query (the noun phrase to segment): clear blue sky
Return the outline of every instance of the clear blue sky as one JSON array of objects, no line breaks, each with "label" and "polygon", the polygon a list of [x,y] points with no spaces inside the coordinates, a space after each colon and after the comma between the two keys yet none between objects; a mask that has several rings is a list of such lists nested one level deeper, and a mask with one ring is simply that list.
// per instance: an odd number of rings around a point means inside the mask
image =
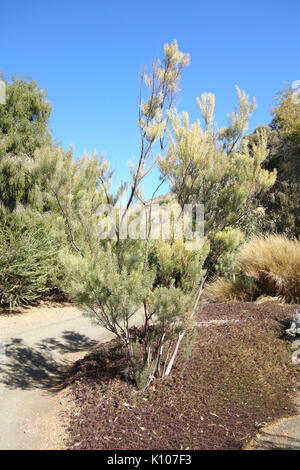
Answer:
[{"label": "clear blue sky", "polygon": [[61,141],[66,149],[74,143],[76,156],[82,154],[84,150],[103,152],[117,173],[117,180],[128,176],[126,162],[138,154],[137,111],[138,75],[141,65],[148,64],[162,54],[163,44],[176,38],[181,50],[191,54],[191,65],[184,71],[178,108],[189,112],[193,120],[198,117],[195,98],[205,91],[216,94],[216,119],[219,125],[225,124],[227,113],[232,111],[236,103],[235,84],[257,99],[258,106],[250,123],[250,130],[262,123],[270,123],[270,108],[274,103],[274,97],[284,81],[289,83],[300,78],[299,48],[300,44],[300,0],[209,1],[195,0],[109,1],[47,0],[0,0],[0,68],[8,78],[15,73],[34,78],[42,88],[47,88],[53,110],[50,124],[54,138]]}]

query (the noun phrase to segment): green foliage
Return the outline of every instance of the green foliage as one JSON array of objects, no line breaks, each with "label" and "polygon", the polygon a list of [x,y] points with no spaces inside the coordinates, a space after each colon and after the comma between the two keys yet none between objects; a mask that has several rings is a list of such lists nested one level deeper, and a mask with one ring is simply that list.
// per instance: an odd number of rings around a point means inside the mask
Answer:
[{"label": "green foliage", "polygon": [[237,228],[226,227],[225,229],[216,233],[214,239],[214,247],[215,257],[217,260],[215,267],[215,272],[220,273],[235,274],[236,272],[235,259],[237,250],[241,244],[245,241],[243,232]]},{"label": "green foliage", "polygon": [[165,330],[167,326],[171,326],[175,327],[176,331],[182,330],[187,326],[190,319],[190,313],[192,309],[192,304],[193,300],[190,294],[186,294],[180,289],[173,286],[168,288],[160,286],[154,289],[147,300],[147,305],[150,315],[155,315],[157,328],[160,329]]},{"label": "green foliage", "polygon": [[243,91],[241,92],[239,88],[236,86],[238,97],[239,109],[234,111],[231,115],[228,115],[228,126],[220,129],[218,138],[222,143],[222,149],[229,155],[233,151],[240,140],[247,130],[248,128],[248,122],[252,114],[256,107],[256,102],[254,98],[251,104],[248,100],[249,96]]},{"label": "green foliage", "polygon": [[72,249],[79,252],[86,250],[98,249],[99,241],[96,231],[98,221],[97,210],[101,203],[107,203],[109,182],[111,175],[108,171],[108,162],[98,158],[97,154],[84,156],[75,162],[73,152],[65,152],[61,148],[46,147],[36,151],[35,158],[31,165],[31,174],[35,182],[35,188],[33,200],[33,205],[41,212],[52,211],[64,222],[67,239]]},{"label": "green foliage", "polygon": [[[161,350],[167,343],[170,350],[177,334],[190,327],[192,320],[191,316],[194,300],[194,293],[203,274],[202,267],[205,257],[205,251],[192,253],[184,248],[183,241],[173,246],[165,242],[158,242],[155,252],[157,256],[154,264],[147,261],[147,242],[122,240],[117,243],[113,241],[107,242],[96,252],[82,255],[66,252],[63,259],[65,268],[65,289],[69,297],[84,308],[96,321],[121,339],[127,347],[138,387],[143,388],[153,380],[154,375],[162,373],[160,366],[163,359]],[[136,331],[130,330],[130,319],[136,314],[142,322],[142,344],[137,343]],[[177,267],[174,259],[168,260],[169,246],[178,257]],[[140,347],[144,350],[142,362],[138,359]],[[118,259],[121,252],[122,263]],[[181,252],[177,249],[181,244]]]},{"label": "green foliage", "polygon": [[56,288],[59,275],[58,247],[64,239],[54,216],[46,212],[43,216],[35,210],[34,192],[36,181],[32,172],[32,164],[36,149],[40,148],[51,143],[51,137],[48,127],[48,122],[51,110],[50,104],[46,99],[46,93],[39,88],[36,82],[22,78],[14,77],[10,83],[2,77],[6,85],[6,103],[0,105],[0,253],[1,264],[0,285],[0,303],[11,308],[34,301],[44,294]]},{"label": "green foliage", "polygon": [[[87,227],[97,223],[98,218],[80,218],[76,200],[77,188],[64,180],[65,174],[72,175],[72,182],[79,176],[71,157],[60,156],[52,151],[40,151],[36,156],[37,168],[45,177],[45,188],[65,219],[69,238],[74,248],[73,253],[66,252],[65,259],[68,292],[76,302],[85,307],[97,321],[118,336],[126,346],[138,387],[147,387],[155,377],[169,374],[182,338],[192,325],[196,299],[201,292],[204,276],[218,272],[235,274],[234,257],[239,246],[257,229],[250,214],[255,207],[257,195],[265,192],[273,185],[276,178],[276,170],[270,172],[261,167],[268,154],[266,133],[263,129],[257,132],[251,155],[247,144],[239,145],[256,102],[249,102],[247,95],[238,89],[238,108],[229,119],[228,128],[217,130],[213,123],[214,99],[213,94],[203,94],[198,103],[205,124],[203,129],[199,121],[190,125],[188,113],[179,114],[172,106],[182,70],[189,63],[189,57],[179,51],[176,41],[166,46],[164,59],[153,64],[150,73],[143,74],[142,79],[138,124],[141,138],[141,151],[137,167],[131,166],[131,188],[122,222],[133,201],[144,201],[138,185],[158,161],[162,179],[169,181],[172,190],[181,206],[187,203],[205,204],[205,231],[207,238],[199,251],[188,251],[186,241],[170,240],[144,241],[120,240],[118,230],[114,241],[98,241],[86,235]],[[118,201],[108,194],[107,185],[97,191],[92,182],[91,189],[87,189],[87,201],[91,201],[95,193],[97,202],[108,201],[116,205]],[[130,329],[129,320],[138,312],[143,316],[141,332],[137,343],[137,332]],[[101,181],[109,181],[105,170]],[[152,155],[157,147],[158,155]],[[143,93],[146,89],[146,96],[144,100]],[[165,155],[166,140],[168,144]]]},{"label": "green foliage", "polygon": [[14,156],[26,155],[30,158],[34,158],[34,154],[35,150],[51,143],[51,137],[48,128],[48,122],[51,110],[51,105],[46,99],[46,93],[40,89],[35,81],[29,80],[22,77],[13,76],[11,83],[1,77],[6,85],[6,102],[0,106],[0,158],[8,154]]},{"label": "green foliage", "polygon": [[[100,242],[91,237],[86,237],[85,232],[89,224],[94,231],[93,220],[96,224],[99,219],[91,217],[83,219],[78,231],[81,242],[73,254],[66,252],[64,256],[67,276],[66,288],[69,295],[79,304],[86,308],[99,323],[119,337],[126,346],[138,387],[146,388],[156,376],[163,376],[171,367],[178,348],[176,346],[177,336],[183,333],[190,325],[195,293],[204,274],[203,264],[208,251],[208,245],[198,252],[187,251],[184,241],[173,241],[125,240],[121,239],[117,230],[116,240],[104,240]],[[141,153],[136,170],[131,164],[131,187],[124,215],[119,217],[121,224],[133,200],[142,198],[138,188],[141,181],[154,165],[158,157],[149,162],[155,144],[163,151],[169,117],[169,110],[178,86],[181,71],[189,63],[189,57],[178,50],[176,41],[164,47],[165,55],[163,59],[154,63],[149,74],[143,73],[141,91],[146,90],[146,99],[140,98],[139,109],[140,113],[138,122],[141,138]],[[60,207],[69,230],[75,241],[76,227],[73,221],[78,218],[75,193],[72,186],[67,185],[66,195],[61,188],[61,177],[65,172],[62,165],[56,175],[57,161],[55,161],[49,172],[46,167],[51,161],[49,155],[42,157],[42,151],[36,157],[36,164],[40,172],[45,175],[45,184],[55,199],[61,201]],[[137,332],[130,329],[130,320],[137,312],[142,319],[142,338],[137,342]],[[117,201],[108,194],[107,186],[100,186],[96,193],[98,197],[97,202],[111,202],[116,206]],[[107,176],[104,171],[101,181],[108,181]],[[91,193],[87,193],[87,200],[91,201]],[[58,162],[65,162],[60,155]],[[69,165],[68,175],[73,172]],[[92,192],[95,187],[91,184]]]},{"label": "green foliage", "polygon": [[51,105],[46,99],[46,93],[39,88],[36,82],[20,77],[14,76],[10,83],[2,77],[6,85],[6,102],[0,106],[0,200],[12,211],[18,203],[27,204],[29,201],[31,192],[34,182],[30,173],[29,168],[31,161],[34,158],[35,150],[51,143],[51,136],[48,127],[48,122],[51,110]]},{"label": "green foliage", "polygon": [[[264,195],[259,195],[258,199],[258,203],[266,208],[265,229],[271,232],[285,233],[291,236],[300,237],[300,201],[299,197],[300,185],[300,104],[295,101],[292,95],[293,91],[290,87],[279,92],[277,99],[277,104],[273,110],[274,117],[270,126],[259,126],[264,129],[267,135],[267,145],[269,152],[268,158],[263,163],[264,168],[271,171],[275,168],[277,169],[277,179],[275,185]],[[247,138],[250,151],[252,154],[252,149],[256,142],[257,130]]]},{"label": "green foliage", "polygon": [[[84,255],[66,253],[64,257],[66,273],[66,290],[73,300],[78,304],[88,309],[101,325],[118,335],[118,326],[127,322],[140,308],[144,300],[150,292],[153,281],[152,271],[144,269],[143,254],[143,248],[139,250],[137,246],[132,250],[130,259],[120,267],[117,256],[109,243],[106,248],[99,248],[98,252]],[[131,265],[131,269],[127,268]]]},{"label": "green foliage", "polygon": [[186,243],[182,240],[167,241],[161,240],[151,242],[149,250],[149,258],[150,266],[154,265],[156,269],[156,274],[155,285],[167,287],[171,287],[173,284],[185,292],[193,292],[197,286],[200,279],[204,276],[205,272],[202,268],[205,260],[209,252],[209,244],[206,240],[201,250],[187,250]]},{"label": "green foliage", "polygon": [[139,367],[140,357],[140,347],[138,339],[136,339],[135,343],[132,344],[133,354],[133,367],[137,388],[141,390],[145,389],[147,387],[149,380],[149,376],[152,375],[155,368],[155,362],[153,361],[151,352],[148,354],[143,362],[141,367]]},{"label": "green foliage", "polygon": [[[32,251],[24,249],[22,260],[24,268],[24,292],[21,292],[20,281],[14,289],[9,288],[10,283],[2,284],[2,298],[13,306],[36,299],[51,288],[60,286],[63,276],[63,267],[60,266],[60,275],[58,279],[52,282],[52,267],[56,265],[58,249],[80,252],[93,249],[97,250],[99,242],[96,232],[98,218],[96,212],[99,204],[105,200],[109,183],[108,164],[95,155],[91,157],[87,155],[74,162],[73,153],[64,151],[60,148],[44,146],[48,142],[46,128],[46,116],[44,124],[40,123],[32,130],[29,115],[20,111],[23,119],[30,121],[26,129],[36,135],[41,131],[41,139],[35,142],[36,148],[33,157],[23,153],[29,149],[20,148],[14,150],[22,152],[18,155],[6,154],[0,158],[0,216],[2,226],[6,226],[6,237],[7,243],[2,248],[8,250],[15,233],[28,231],[27,238],[21,237],[22,243],[26,244],[29,237],[33,237],[32,250],[37,250],[39,237],[44,229],[46,234],[45,239],[45,246],[40,245],[41,253],[41,266],[44,270],[44,263],[49,262],[49,277],[42,275],[40,279],[38,268],[32,277],[32,284],[30,288],[29,276],[25,276],[26,256],[28,256],[27,264],[29,267],[35,258]],[[41,100],[44,93],[39,93],[35,84],[30,83],[27,89],[25,84],[15,83],[19,94],[15,95],[21,99],[22,95],[18,87],[24,88],[30,93],[37,94]],[[35,236],[33,224],[38,220],[43,222],[43,228],[39,228]],[[13,113],[9,106],[16,104],[13,100],[8,100],[5,111]],[[50,253],[52,253],[51,240],[56,247],[56,252],[52,263]],[[18,246],[10,250],[18,257]],[[45,131],[45,140],[42,139],[42,127]],[[12,262],[11,273],[15,266]],[[42,114],[36,121],[42,120]],[[46,251],[49,241],[49,253]],[[20,221],[23,216],[23,221],[20,226]]]},{"label": "green foliage", "polygon": [[253,147],[251,156],[246,145],[239,145],[242,136],[247,127],[247,122],[254,108],[254,103],[249,103],[247,95],[238,91],[239,111],[235,111],[230,119],[228,128],[217,130],[213,123],[213,116],[215,100],[213,94],[203,94],[198,103],[205,125],[201,127],[200,121],[190,124],[188,113],[184,112],[180,115],[175,110],[168,112],[173,136],[169,144],[167,155],[159,161],[162,177],[168,180],[181,206],[187,203],[204,204],[205,212],[205,234],[211,244],[211,250],[205,265],[210,276],[223,269],[231,271],[230,260],[234,258],[234,253],[239,243],[221,243],[220,232],[229,235],[234,228],[240,232],[240,239],[251,234],[253,221],[249,215],[255,207],[256,196],[267,191],[274,184],[276,177],[276,170],[269,172],[261,167],[268,154],[266,133],[260,129],[256,135],[257,141]]},{"label": "green foliage", "polygon": [[28,203],[30,198],[30,194],[32,189],[32,178],[29,170],[30,160],[27,156],[18,156],[4,155],[0,160],[0,200],[5,206],[11,210],[14,210],[19,202]]},{"label": "green foliage", "polygon": [[[276,98],[278,104],[273,108],[274,120],[275,122],[273,123],[280,131],[282,137],[290,137],[300,144],[300,105],[299,100],[293,98],[293,89],[290,87],[286,87],[285,89],[281,90]],[[299,165],[299,162],[295,162],[295,163]],[[299,172],[298,177],[299,179]]]},{"label": "green foliage", "polygon": [[60,268],[58,258],[58,240],[55,239],[51,230],[51,224],[47,218],[43,218],[33,213],[25,213],[22,208],[14,214],[9,214],[6,218],[6,224],[1,226],[0,231],[0,261],[1,265],[0,280],[0,303],[4,306],[8,306],[12,310],[18,306],[34,302],[45,293],[55,288],[57,285]]}]

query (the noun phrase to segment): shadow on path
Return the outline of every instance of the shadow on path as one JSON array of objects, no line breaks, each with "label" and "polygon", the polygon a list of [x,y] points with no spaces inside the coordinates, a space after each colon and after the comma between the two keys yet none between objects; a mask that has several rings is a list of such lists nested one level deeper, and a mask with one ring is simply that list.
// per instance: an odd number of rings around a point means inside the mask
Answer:
[{"label": "shadow on path", "polygon": [[74,331],[64,331],[60,339],[54,338],[48,338],[37,343],[33,347],[25,344],[22,339],[15,338],[6,343],[5,348],[5,363],[0,364],[0,382],[10,389],[18,389],[27,390],[36,388],[54,392],[62,390],[65,386],[71,373],[71,366],[70,362],[64,359],[54,357],[58,355],[83,351],[95,346],[97,342],[89,338]]}]

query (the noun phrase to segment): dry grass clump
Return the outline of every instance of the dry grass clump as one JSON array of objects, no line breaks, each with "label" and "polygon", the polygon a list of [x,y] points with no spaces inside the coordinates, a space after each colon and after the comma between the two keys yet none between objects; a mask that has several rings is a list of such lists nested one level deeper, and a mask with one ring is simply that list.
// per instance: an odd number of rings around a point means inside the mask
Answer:
[{"label": "dry grass clump", "polygon": [[243,279],[237,279],[236,281],[226,278],[217,278],[216,280],[206,286],[205,290],[203,295],[204,301],[213,302],[241,302],[251,300],[250,297],[249,287]]},{"label": "dry grass clump", "polygon": [[239,301],[252,300],[260,296],[278,297],[282,301],[290,303],[300,303],[300,241],[289,239],[283,235],[271,235],[263,238],[256,237],[252,240],[241,247],[237,256],[237,264],[241,271],[241,276],[234,281],[229,279],[220,278],[208,285],[205,292],[205,298],[210,301],[217,302]]},{"label": "dry grass clump", "polygon": [[260,295],[278,296],[283,298],[288,302],[298,303],[300,300],[300,242],[296,240],[292,240],[282,235],[272,235],[264,238],[255,238],[251,241],[243,245],[238,254],[237,263],[241,270],[246,276],[251,277],[255,280],[256,287]]}]

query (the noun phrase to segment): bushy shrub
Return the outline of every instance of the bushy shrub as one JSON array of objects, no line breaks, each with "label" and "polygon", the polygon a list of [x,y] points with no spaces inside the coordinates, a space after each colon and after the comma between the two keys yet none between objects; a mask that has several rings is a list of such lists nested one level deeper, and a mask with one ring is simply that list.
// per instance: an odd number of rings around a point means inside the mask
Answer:
[{"label": "bushy shrub", "polygon": [[233,280],[222,278],[217,279],[206,288],[206,298],[211,301],[220,302],[220,301],[251,300],[255,297],[262,295],[278,297],[287,302],[295,303],[299,303],[300,299],[300,241],[289,239],[283,235],[270,235],[263,238],[256,237],[252,240],[241,247],[237,256],[237,265],[242,273]]},{"label": "bushy shrub", "polygon": [[4,306],[9,306],[11,311],[16,307],[31,303],[56,286],[59,271],[58,260],[58,244],[53,235],[43,220],[33,222],[31,226],[14,220],[14,223],[0,227],[0,303]]}]

